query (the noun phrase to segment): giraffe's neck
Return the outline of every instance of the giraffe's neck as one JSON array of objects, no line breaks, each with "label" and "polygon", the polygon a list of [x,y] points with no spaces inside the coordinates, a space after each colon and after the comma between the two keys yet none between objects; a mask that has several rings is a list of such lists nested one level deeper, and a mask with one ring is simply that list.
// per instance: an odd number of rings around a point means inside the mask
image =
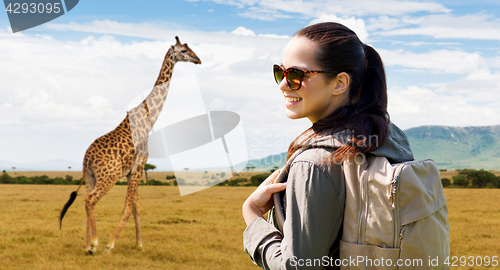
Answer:
[{"label": "giraffe's neck", "polygon": [[170,49],[166,55],[160,72],[153,89],[150,93],[142,103],[145,109],[150,121],[152,127],[158,118],[161,112],[167,97],[170,81],[176,61],[174,60]]},{"label": "giraffe's neck", "polygon": [[161,85],[162,84],[168,81],[170,81],[172,74],[174,66],[176,62],[172,54],[172,50],[170,49],[169,49],[165,57],[158,77],[154,85],[155,86]]}]

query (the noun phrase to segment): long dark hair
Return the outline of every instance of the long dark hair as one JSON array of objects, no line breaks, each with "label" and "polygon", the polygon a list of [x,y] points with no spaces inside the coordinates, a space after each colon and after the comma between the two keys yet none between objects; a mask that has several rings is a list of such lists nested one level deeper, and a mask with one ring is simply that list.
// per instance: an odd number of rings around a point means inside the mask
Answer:
[{"label": "long dark hair", "polygon": [[[315,61],[323,70],[334,70],[347,73],[350,77],[349,96],[348,104],[337,109],[333,112],[315,123],[292,142],[288,150],[287,159],[299,148],[311,142],[314,137],[322,133],[325,129],[344,130],[350,130],[350,143],[336,150],[332,155],[336,162],[340,162],[352,157],[357,153],[364,153],[372,151],[378,148],[385,142],[389,132],[389,116],[387,112],[387,90],[385,73],[382,61],[378,53],[370,46],[362,43],[354,32],[342,24],[328,22],[311,25],[299,31],[295,36],[305,37],[316,43],[319,47]],[[328,74],[333,79],[337,74]],[[376,140],[365,140],[368,138],[376,138]]]}]

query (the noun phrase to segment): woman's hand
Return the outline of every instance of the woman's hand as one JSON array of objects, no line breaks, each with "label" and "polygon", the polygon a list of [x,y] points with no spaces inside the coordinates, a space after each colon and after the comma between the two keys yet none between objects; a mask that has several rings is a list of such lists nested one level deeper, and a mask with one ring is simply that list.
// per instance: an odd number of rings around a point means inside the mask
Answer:
[{"label": "woman's hand", "polygon": [[276,169],[266,180],[262,182],[259,186],[247,199],[243,205],[242,209],[242,213],[244,218],[247,225],[255,218],[261,217],[271,209],[273,205],[273,201],[271,198],[273,193],[280,192],[286,188],[286,183],[275,183],[275,182],[280,171]]}]

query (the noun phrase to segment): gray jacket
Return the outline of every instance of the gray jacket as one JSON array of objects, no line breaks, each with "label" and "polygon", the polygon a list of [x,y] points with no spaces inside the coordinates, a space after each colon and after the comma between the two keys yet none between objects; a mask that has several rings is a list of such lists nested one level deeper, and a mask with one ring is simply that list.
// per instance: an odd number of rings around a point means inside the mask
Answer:
[{"label": "gray jacket", "polygon": [[[299,154],[291,164],[287,181],[286,194],[284,200],[286,220],[283,227],[283,232],[278,231],[275,219],[274,208],[269,214],[268,221],[262,218],[256,218],[250,222],[244,232],[244,248],[254,263],[267,270],[288,269],[321,269],[326,265],[332,265],[331,260],[338,259],[338,251],[345,199],[345,187],[343,171],[341,165],[325,161],[335,149],[342,145],[339,133],[319,137],[313,144],[318,147],[308,149]],[[370,154],[387,157],[390,162],[396,163],[413,160],[413,155],[410,149],[408,141],[403,131],[391,123],[389,136],[384,145]]]}]

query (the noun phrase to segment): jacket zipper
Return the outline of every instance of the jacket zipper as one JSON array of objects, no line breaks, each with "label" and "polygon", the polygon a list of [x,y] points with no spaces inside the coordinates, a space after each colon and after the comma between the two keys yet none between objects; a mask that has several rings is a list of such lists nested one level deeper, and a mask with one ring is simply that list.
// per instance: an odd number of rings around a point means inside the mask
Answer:
[{"label": "jacket zipper", "polygon": [[362,194],[362,199],[360,215],[360,220],[358,228],[358,244],[364,244],[366,221],[366,214],[368,202],[367,194],[368,168],[366,168],[362,177],[362,186],[361,190]]},{"label": "jacket zipper", "polygon": [[399,248],[402,236],[403,231],[401,227],[399,213],[399,205],[398,201],[399,193],[399,175],[402,170],[404,166],[403,164],[402,166],[398,167],[395,171],[393,179],[391,182],[391,189],[392,207],[394,211],[394,248]]}]

